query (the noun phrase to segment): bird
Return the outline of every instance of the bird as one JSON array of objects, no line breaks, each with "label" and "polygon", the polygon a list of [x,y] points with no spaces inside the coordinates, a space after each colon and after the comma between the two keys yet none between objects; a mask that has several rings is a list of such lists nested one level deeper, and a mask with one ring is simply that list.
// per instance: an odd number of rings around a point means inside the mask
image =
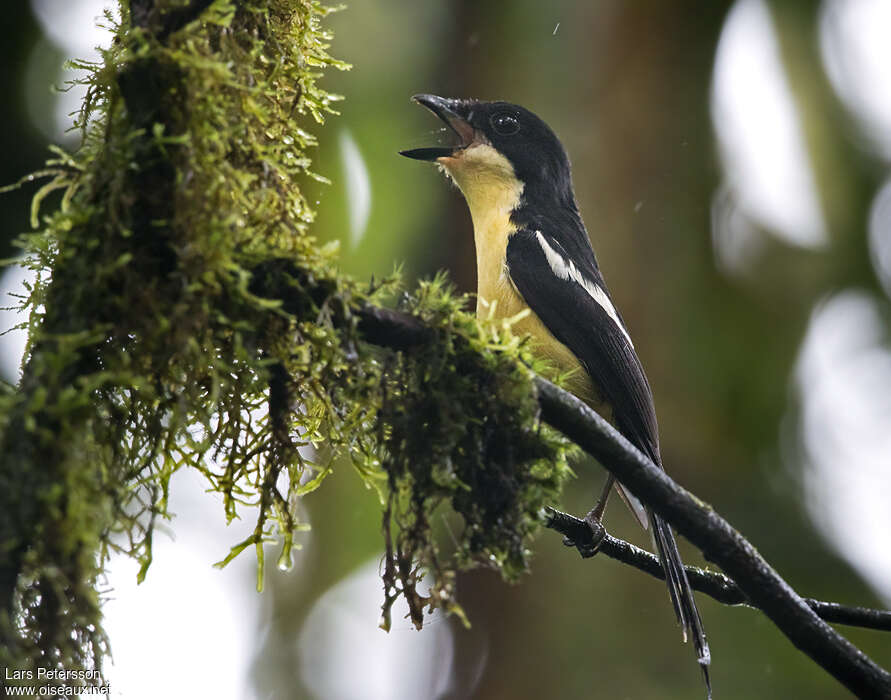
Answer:
[{"label": "bird", "polygon": [[[560,370],[569,373],[566,388],[600,413],[658,466],[663,469],[655,409],[651,388],[626,326],[606,286],[575,198],[569,156],[553,130],[530,110],[510,102],[447,98],[421,93],[411,98],[437,116],[457,138],[457,144],[399,151],[406,158],[436,163],[466,198],[473,225],[477,272],[476,314],[481,318],[520,318],[511,325],[512,332],[531,336],[533,352],[545,357]],[[609,475],[599,498],[586,520],[598,524],[614,485],[644,529],[649,529],[664,570],[670,598],[685,641],[690,635],[710,698],[710,652],[701,618],[670,525]]]}]

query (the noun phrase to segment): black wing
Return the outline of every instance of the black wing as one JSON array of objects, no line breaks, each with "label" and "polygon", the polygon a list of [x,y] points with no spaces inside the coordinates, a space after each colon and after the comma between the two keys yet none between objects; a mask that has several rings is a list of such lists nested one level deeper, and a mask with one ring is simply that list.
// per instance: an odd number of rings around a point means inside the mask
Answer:
[{"label": "black wing", "polygon": [[543,231],[520,230],[511,236],[507,244],[506,263],[509,276],[520,295],[557,340],[564,344],[583,365],[603,401],[611,408],[616,428],[657,464],[661,464],[656,418],[649,384],[620,316],[613,306],[593,256],[568,256],[564,248],[554,237]]},{"label": "black wing", "polygon": [[[617,429],[661,467],[657,425],[650,386],[622,321],[610,299],[586,235],[583,244],[577,230],[570,231],[567,244],[572,246],[573,254],[571,258],[557,239],[545,231],[522,229],[511,236],[507,244],[506,265],[510,279],[527,304],[557,340],[567,346],[587,371],[602,400],[611,408]],[[651,531],[664,568],[671,600],[685,637],[690,631],[710,698],[711,692],[708,671],[710,655],[703,627],[673,534],[669,525],[647,508]]]}]

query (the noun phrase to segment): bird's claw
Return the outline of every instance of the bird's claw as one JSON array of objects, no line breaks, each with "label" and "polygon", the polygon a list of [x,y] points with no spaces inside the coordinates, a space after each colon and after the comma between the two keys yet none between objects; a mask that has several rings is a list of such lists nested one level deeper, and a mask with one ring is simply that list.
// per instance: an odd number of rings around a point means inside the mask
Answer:
[{"label": "bird's claw", "polygon": [[565,546],[576,548],[582,558],[591,558],[597,553],[606,535],[606,531],[599,519],[592,518],[591,514],[583,520],[589,529],[581,536],[575,539],[565,535],[562,541]]}]

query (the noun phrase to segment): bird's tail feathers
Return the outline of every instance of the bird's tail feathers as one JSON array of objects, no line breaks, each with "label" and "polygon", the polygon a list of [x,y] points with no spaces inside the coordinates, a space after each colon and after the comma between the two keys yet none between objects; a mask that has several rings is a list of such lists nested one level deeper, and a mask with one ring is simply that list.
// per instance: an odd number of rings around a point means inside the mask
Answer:
[{"label": "bird's tail feathers", "polygon": [[647,508],[626,488],[622,484],[617,482],[616,485],[618,493],[641,526],[645,530],[649,529],[649,512]]},{"label": "bird's tail feathers", "polygon": [[669,525],[658,516],[650,511],[649,516],[651,533],[666,575],[666,581],[672,603],[678,620],[683,630],[684,641],[691,637],[708,691],[708,699],[712,698],[709,674],[710,653],[703,626],[674,536]]}]

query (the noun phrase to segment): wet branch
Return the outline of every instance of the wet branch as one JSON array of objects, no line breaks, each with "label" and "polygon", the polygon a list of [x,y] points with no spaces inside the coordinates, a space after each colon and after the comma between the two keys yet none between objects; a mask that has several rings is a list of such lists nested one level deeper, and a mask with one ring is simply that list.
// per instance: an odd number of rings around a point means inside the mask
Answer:
[{"label": "wet branch", "polygon": [[[808,598],[802,599],[823,620],[838,624],[885,631],[891,631],[891,611],[847,605]],[[692,566],[686,566],[687,577],[692,587],[721,603],[734,606],[741,605],[756,608],[732,579],[723,574]],[[596,551],[639,570],[664,581],[664,571],[657,556],[628,542],[605,533]],[[580,551],[589,552],[594,545],[591,529],[583,519],[549,508],[550,518],[546,526],[563,534],[570,546],[582,545]]]},{"label": "wet branch", "polygon": [[[891,698],[891,675],[829,625],[807,601],[797,594],[744,537],[710,507],[675,482],[628,441],[610,424],[580,400],[538,376],[535,383],[543,420],[572,440],[612,473],[640,500],[649,506],[702,552],[706,559],[717,564],[729,575],[746,603],[763,611],[793,644],[860,698]],[[360,330],[371,343],[405,350],[426,343],[433,335],[417,319],[401,313],[369,307],[357,311]],[[856,617],[852,610],[833,603],[824,603],[827,616],[834,612],[842,618],[852,619]]]}]

